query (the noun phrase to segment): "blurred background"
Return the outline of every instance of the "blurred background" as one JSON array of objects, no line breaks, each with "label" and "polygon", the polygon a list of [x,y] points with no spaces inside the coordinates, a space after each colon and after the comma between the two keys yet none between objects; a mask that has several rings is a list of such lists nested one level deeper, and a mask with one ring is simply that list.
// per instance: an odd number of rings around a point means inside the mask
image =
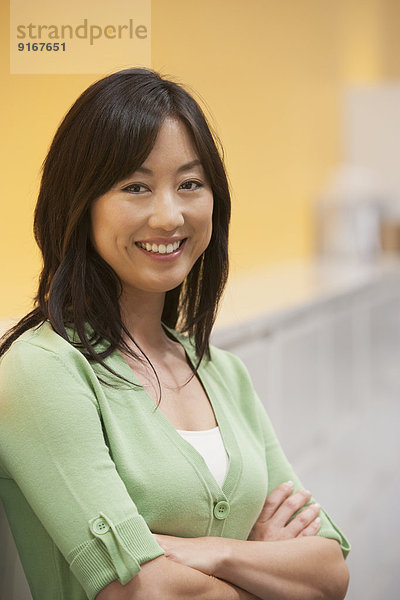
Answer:
[{"label": "blurred background", "polygon": [[[397,164],[400,151],[400,1],[394,0],[171,0],[151,0],[151,68],[184,84],[197,98],[222,142],[232,192],[233,210],[230,246],[231,272],[212,341],[240,355],[250,370],[257,390],[271,416],[286,453],[307,486],[349,538],[353,548],[348,560],[352,580],[347,597],[351,600],[396,600],[399,596],[400,527],[396,518],[400,484],[399,398],[400,386],[400,171]],[[0,20],[2,46],[0,111],[2,192],[0,227],[1,264],[0,327],[2,331],[31,308],[41,261],[32,236],[33,211],[40,181],[40,167],[59,122],[80,93],[102,74],[9,74],[9,3],[2,0]],[[0,599],[25,600],[30,598],[3,513],[0,517]],[[131,55],[115,66],[114,70],[136,65]],[[80,5],[105,5],[86,0]]]}]

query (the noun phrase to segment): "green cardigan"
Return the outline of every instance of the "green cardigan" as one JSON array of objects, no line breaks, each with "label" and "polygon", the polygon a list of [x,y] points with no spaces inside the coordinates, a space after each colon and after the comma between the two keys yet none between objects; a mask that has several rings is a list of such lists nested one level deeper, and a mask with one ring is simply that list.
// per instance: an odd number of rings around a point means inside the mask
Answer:
[{"label": "green cardigan", "polygon": [[[19,336],[0,362],[0,493],[34,600],[92,600],[102,588],[115,579],[125,583],[138,573],[141,564],[164,553],[151,532],[187,537],[214,536],[246,539],[270,491],[285,480],[294,480],[296,489],[302,487],[280,446],[264,408],[253,389],[247,370],[239,359],[230,353],[211,347],[211,361],[203,360],[198,373],[212,405],[229,458],[228,471],[222,487],[218,485],[200,454],[177,431],[139,385],[131,369],[117,350],[106,360],[108,365],[133,383],[124,383],[98,364],[90,364],[80,351],[54,332],[50,324],[46,323]],[[320,535],[338,540],[345,557],[350,549],[347,540],[322,510]],[[189,360],[194,363],[196,358],[194,347],[186,336],[168,330],[185,349]]]}]

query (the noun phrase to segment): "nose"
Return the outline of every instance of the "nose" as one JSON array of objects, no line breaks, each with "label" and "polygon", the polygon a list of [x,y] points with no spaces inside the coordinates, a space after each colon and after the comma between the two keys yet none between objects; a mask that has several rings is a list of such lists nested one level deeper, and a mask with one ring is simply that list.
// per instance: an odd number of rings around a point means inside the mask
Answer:
[{"label": "nose", "polygon": [[182,212],[181,199],[176,197],[174,193],[170,192],[165,192],[156,196],[152,209],[152,212],[149,219],[149,226],[153,229],[161,229],[165,231],[173,231],[184,224],[184,218]]}]

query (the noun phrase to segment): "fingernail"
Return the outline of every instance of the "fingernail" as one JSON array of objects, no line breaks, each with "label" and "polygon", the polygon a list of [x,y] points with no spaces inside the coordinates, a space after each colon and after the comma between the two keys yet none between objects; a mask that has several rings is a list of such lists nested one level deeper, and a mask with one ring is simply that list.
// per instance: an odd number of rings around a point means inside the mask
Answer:
[{"label": "fingernail", "polygon": [[294,485],[293,481],[290,480],[285,483],[285,484],[288,488],[292,488]]},{"label": "fingernail", "polygon": [[319,524],[321,520],[320,517],[317,517],[315,520],[316,523]]},{"label": "fingernail", "polygon": [[322,506],[318,503],[315,503],[314,506],[316,509],[320,509],[321,507]]}]

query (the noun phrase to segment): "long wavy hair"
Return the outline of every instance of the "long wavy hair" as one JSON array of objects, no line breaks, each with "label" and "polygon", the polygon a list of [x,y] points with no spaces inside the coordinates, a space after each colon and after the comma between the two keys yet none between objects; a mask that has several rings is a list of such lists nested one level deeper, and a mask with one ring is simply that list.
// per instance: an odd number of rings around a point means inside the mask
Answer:
[{"label": "long wavy hair", "polygon": [[[210,358],[209,339],[219,303],[228,275],[228,232],[230,217],[230,192],[223,161],[223,148],[218,136],[212,130],[199,104],[183,86],[150,69],[132,68],[114,73],[96,82],[83,92],[70,109],[59,126],[43,164],[40,189],[34,217],[34,236],[44,259],[33,309],[2,336],[0,350],[0,357],[23,332],[48,320],[56,332],[70,343],[75,343],[89,360],[98,362],[118,376],[103,360],[117,348],[137,358],[124,340],[124,334],[134,342],[122,321],[119,304],[122,287],[119,277],[95,250],[90,240],[90,207],[92,202],[137,169],[151,152],[161,126],[166,117],[178,118],[186,125],[211,186],[213,195],[212,237],[203,255],[198,259],[182,284],[167,292],[162,317],[163,323],[193,337],[198,359],[197,368],[203,356]],[[79,345],[72,341],[65,327],[72,327],[79,340]],[[105,342],[100,352],[95,346]]]}]

